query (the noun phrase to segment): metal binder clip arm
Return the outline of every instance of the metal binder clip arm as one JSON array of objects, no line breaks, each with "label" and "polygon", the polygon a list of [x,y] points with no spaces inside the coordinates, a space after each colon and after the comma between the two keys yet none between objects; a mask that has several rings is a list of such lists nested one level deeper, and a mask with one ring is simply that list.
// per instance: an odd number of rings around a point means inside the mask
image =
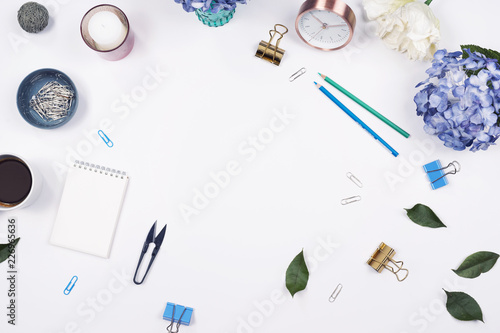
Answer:
[{"label": "metal binder clip arm", "polygon": [[[288,28],[286,26],[279,24],[274,25],[274,29],[269,31],[270,38],[268,42],[262,41],[260,42],[256,53],[256,57],[257,57],[272,63],[273,64],[279,66],[284,55],[285,50],[279,48],[279,45],[284,35],[288,32]],[[285,29],[285,31],[281,32],[277,30],[277,27],[281,27]],[[273,45],[272,42],[277,35],[279,35],[276,41],[276,45]]]},{"label": "metal binder clip arm", "polygon": [[[135,273],[133,281],[137,286],[143,283],[155,259],[162,244],[166,231],[167,226],[166,224],[157,236],[155,236],[156,232],[156,220],[148,234],[143,246],[137,267]],[[143,259],[148,250],[149,246],[152,242],[156,245],[152,252],[151,258],[146,271],[141,281],[137,282],[137,275]]]},{"label": "metal binder clip arm", "polygon": [[[393,267],[387,263],[382,265],[385,266],[383,267],[387,269],[390,271],[397,277],[398,281],[404,281],[407,277],[409,273],[409,271],[405,268],[403,268],[403,261],[394,261],[393,259],[389,259],[390,262],[394,264],[394,265],[397,269],[395,271],[394,267]],[[403,278],[400,278],[399,273],[403,271],[406,271],[406,273]]]},{"label": "metal binder clip arm", "polygon": [[[394,248],[393,249],[382,242],[367,262],[368,266],[369,265],[379,273],[385,268],[394,274],[399,282],[403,281],[408,277],[409,271],[405,268],[403,268],[403,261],[395,261],[393,258],[395,254]],[[406,271],[406,275],[399,277],[398,273],[402,272]],[[394,267],[389,264],[389,263],[393,263]]]},{"label": "metal binder clip arm", "polygon": [[[407,277],[409,272],[406,268],[403,268],[403,261],[394,261],[393,259],[387,258],[387,261],[384,261],[386,262],[381,262],[377,260],[372,257],[371,260],[376,263],[380,264],[380,266],[388,270],[394,274],[396,276],[398,281],[400,282],[404,281]],[[402,279],[401,277],[397,274],[401,272],[402,271],[406,271],[406,273]],[[392,266],[387,262],[388,261],[392,263],[393,263],[395,267]]]},{"label": "metal binder clip arm", "polygon": [[176,306],[174,304],[173,308],[172,319],[170,324],[166,327],[167,332],[172,333],[177,333],[179,332],[179,328],[181,324],[182,317],[183,317],[187,309],[188,308],[184,308],[183,312],[182,312],[180,317],[177,322],[176,326],[175,331],[172,330],[175,322],[175,308]]},{"label": "metal binder clip arm", "polygon": [[433,183],[443,178],[448,175],[453,175],[457,173],[461,170],[461,165],[456,161],[452,161],[452,162],[448,164],[448,166],[441,168],[433,170],[427,171],[427,173],[436,172],[447,169],[451,167],[453,168],[453,170],[446,173],[433,181],[431,182]]},{"label": "metal binder clip arm", "polygon": [[[405,280],[408,276],[409,272],[407,269],[402,267],[403,265],[403,261],[394,261],[390,260],[394,263],[401,263],[401,265],[396,272],[393,272],[396,276],[399,282],[401,282]],[[403,278],[400,279],[399,275],[399,272],[406,272]]]}]

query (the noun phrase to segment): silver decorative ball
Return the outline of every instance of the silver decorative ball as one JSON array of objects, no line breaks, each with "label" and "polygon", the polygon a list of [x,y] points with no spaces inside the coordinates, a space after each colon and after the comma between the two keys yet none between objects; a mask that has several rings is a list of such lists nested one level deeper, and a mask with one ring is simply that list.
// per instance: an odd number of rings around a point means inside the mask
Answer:
[{"label": "silver decorative ball", "polygon": [[43,30],[48,25],[49,15],[48,10],[42,5],[38,3],[34,2],[28,2],[21,6],[18,12],[18,21],[23,30],[30,33],[37,33]]}]

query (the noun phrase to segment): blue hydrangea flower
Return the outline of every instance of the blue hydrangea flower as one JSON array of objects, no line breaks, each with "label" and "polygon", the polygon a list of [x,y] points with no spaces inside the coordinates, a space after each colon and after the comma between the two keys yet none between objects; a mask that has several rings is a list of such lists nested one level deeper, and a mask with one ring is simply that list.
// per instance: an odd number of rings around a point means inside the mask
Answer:
[{"label": "blue hydrangea flower", "polygon": [[192,12],[197,9],[201,9],[206,12],[210,10],[213,13],[217,13],[221,10],[231,11],[231,10],[235,9],[238,3],[242,4],[246,4],[246,0],[173,0],[177,3],[182,4],[184,10],[188,12]]},{"label": "blue hydrangea flower", "polygon": [[466,50],[468,57],[464,60],[462,51],[449,53],[445,49],[436,51],[432,65],[427,71],[428,78],[416,86],[424,88],[413,97],[417,107],[416,111],[418,116],[422,116],[425,124],[424,129],[428,134],[435,135],[444,142],[444,146],[460,151],[468,148],[472,151],[486,150],[493,145],[500,135],[499,119],[500,99],[500,66],[496,59],[490,59],[479,53]]}]

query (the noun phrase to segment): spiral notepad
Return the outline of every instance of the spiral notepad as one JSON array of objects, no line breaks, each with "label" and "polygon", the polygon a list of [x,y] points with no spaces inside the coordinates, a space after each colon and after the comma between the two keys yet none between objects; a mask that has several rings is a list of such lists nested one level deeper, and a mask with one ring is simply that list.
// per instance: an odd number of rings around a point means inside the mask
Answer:
[{"label": "spiral notepad", "polygon": [[50,240],[50,244],[102,257],[108,258],[110,253],[129,178],[124,172],[76,160],[69,169],[58,212]]}]

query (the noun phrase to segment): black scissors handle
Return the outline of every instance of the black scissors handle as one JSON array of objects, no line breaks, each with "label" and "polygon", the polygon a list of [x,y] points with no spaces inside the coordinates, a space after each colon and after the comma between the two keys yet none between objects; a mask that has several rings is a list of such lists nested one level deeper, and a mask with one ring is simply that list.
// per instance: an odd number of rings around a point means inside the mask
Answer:
[{"label": "black scissors handle", "polygon": [[[155,245],[155,249],[154,249],[152,254],[151,259],[148,266],[146,271],[141,281],[139,282],[136,281],[138,272],[145,254],[147,251],[142,251],[141,254],[135,273],[133,281],[136,285],[139,285],[143,283],[154,261],[156,257],[157,252],[157,248]],[[146,249],[147,250],[147,246]]]}]

